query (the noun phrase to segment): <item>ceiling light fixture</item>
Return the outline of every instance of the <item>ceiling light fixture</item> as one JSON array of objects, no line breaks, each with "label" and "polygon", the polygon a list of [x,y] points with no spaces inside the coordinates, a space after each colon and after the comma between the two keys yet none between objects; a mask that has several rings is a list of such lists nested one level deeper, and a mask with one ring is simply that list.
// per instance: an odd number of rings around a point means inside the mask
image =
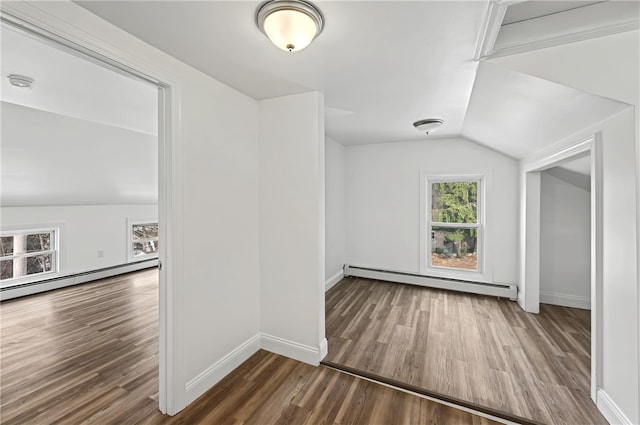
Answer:
[{"label": "ceiling light fixture", "polygon": [[15,74],[11,74],[7,76],[7,77],[12,85],[17,87],[24,88],[32,88],[33,82],[34,84],[34,79],[30,77],[22,75]]},{"label": "ceiling light fixture", "polygon": [[319,9],[309,2],[301,0],[270,0],[260,6],[256,14],[256,22],[260,30],[278,47],[283,50],[292,52],[301,50],[308,46],[321,32],[324,26],[324,18]]},{"label": "ceiling light fixture", "polygon": [[442,125],[444,121],[441,119],[425,119],[414,122],[413,125],[416,129],[422,132],[426,132],[427,135]]}]

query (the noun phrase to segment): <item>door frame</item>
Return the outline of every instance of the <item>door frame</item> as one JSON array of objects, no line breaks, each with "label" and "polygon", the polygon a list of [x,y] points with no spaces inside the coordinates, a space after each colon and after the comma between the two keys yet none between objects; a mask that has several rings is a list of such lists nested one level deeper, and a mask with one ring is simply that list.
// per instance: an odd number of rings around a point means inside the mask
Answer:
[{"label": "door frame", "polygon": [[546,154],[534,160],[521,163],[522,186],[525,192],[521,198],[523,202],[521,216],[523,223],[521,227],[521,247],[523,255],[521,259],[522,297],[519,297],[519,303],[526,312],[538,313],[540,301],[540,242],[540,172],[588,154],[591,156],[591,264],[590,276],[591,296],[591,389],[590,393],[592,400],[596,402],[597,391],[602,382],[602,338],[603,250],[602,213],[603,209],[602,190],[603,185],[601,136],[599,132],[591,136]]},{"label": "door frame", "polygon": [[85,32],[81,28],[58,17],[56,12],[59,8],[66,14],[73,14],[74,10],[67,9],[77,5],[44,3],[38,5],[28,2],[1,2],[0,7],[0,21],[64,49],[115,71],[154,85],[158,88],[158,217],[160,229],[159,238],[161,249],[159,255],[159,408],[162,413],[172,415],[184,408],[184,395],[180,388],[182,374],[180,352],[177,348],[180,311],[181,287],[177,284],[176,262],[179,258],[176,248],[179,236],[176,230],[180,218],[177,209],[176,194],[174,190],[179,173],[180,146],[179,141],[180,128],[179,111],[180,89],[175,77],[160,68],[149,63]]}]

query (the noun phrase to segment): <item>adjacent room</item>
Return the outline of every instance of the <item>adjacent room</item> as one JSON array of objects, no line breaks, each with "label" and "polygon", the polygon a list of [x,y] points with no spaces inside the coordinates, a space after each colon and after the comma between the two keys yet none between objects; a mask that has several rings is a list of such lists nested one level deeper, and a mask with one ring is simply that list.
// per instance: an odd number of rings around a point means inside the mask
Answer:
[{"label": "adjacent room", "polygon": [[[117,393],[104,387],[128,384],[127,403],[140,388],[154,411],[159,407],[151,399],[158,391],[158,169],[158,110],[155,86],[111,69],[57,43],[3,22],[0,31],[2,41],[1,146],[2,190],[0,200],[2,221],[0,271],[2,354],[2,422],[12,423],[46,423],[50,417],[63,417],[68,424],[76,421],[67,408],[100,398],[115,402]],[[50,390],[69,386],[69,375],[86,377],[80,381],[87,399],[78,398],[78,391]],[[25,396],[31,400],[25,410]]]},{"label": "adjacent room", "polygon": [[[157,423],[387,423],[395,419],[408,423],[635,424],[640,420],[639,161],[640,2],[634,1],[323,1],[271,1],[145,2],[81,1],[2,3],[2,304],[2,420],[12,424],[52,417],[54,421]],[[23,370],[41,378],[21,387],[20,356],[39,349]]]},{"label": "adjacent room", "polygon": [[4,23],[1,28],[2,42],[2,147],[2,274],[1,287],[3,300],[79,283],[97,278],[156,266],[158,254],[158,112],[156,88],[150,84],[111,69],[57,43]]}]

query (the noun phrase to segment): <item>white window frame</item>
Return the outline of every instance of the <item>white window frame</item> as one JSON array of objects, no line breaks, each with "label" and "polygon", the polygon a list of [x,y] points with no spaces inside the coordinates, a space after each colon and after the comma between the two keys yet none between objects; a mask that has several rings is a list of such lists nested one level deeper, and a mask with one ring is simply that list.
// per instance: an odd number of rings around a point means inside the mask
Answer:
[{"label": "white window frame", "polygon": [[[489,218],[486,213],[491,184],[491,170],[484,170],[446,171],[448,172],[421,171],[420,184],[420,273],[424,275],[447,278],[488,283],[492,283],[491,254],[489,240]],[[432,184],[443,182],[478,182],[477,207],[477,224],[461,223],[438,223],[432,222],[431,211],[431,192]],[[470,270],[442,267],[435,267],[431,265],[431,253],[432,247],[431,226],[457,228],[476,228],[478,240],[476,245],[478,266],[478,270]]]},{"label": "white window frame", "polygon": [[[132,231],[134,225],[149,224],[154,224],[158,225],[158,219],[134,219],[128,218],[127,221],[126,233],[127,249],[127,262],[135,262],[150,259],[156,259],[160,257],[158,252],[151,254],[145,254],[134,256],[133,243],[133,238]],[[151,240],[158,241],[159,237],[142,240],[144,241],[148,240],[151,241]]]},{"label": "white window frame", "polygon": [[0,287],[4,288],[45,279],[58,275],[60,268],[60,228],[47,226],[22,226],[0,231],[0,236],[4,237],[20,235],[27,235],[45,233],[51,234],[51,248],[48,250],[39,251],[28,253],[14,254],[9,256],[1,257],[3,261],[18,258],[27,258],[47,254],[51,254],[52,258],[51,265],[51,270],[34,274],[10,278],[0,281]]}]

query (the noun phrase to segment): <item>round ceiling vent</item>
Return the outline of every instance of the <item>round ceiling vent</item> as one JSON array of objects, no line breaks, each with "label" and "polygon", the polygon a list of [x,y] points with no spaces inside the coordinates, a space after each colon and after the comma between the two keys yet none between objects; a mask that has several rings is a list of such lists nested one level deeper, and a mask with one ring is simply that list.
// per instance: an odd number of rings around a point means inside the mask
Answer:
[{"label": "round ceiling vent", "polygon": [[413,125],[416,129],[427,134],[429,134],[437,128],[441,126],[445,122],[441,119],[437,119],[434,118],[430,119],[424,119],[414,122]]},{"label": "round ceiling vent", "polygon": [[22,75],[15,74],[11,74],[7,76],[7,77],[12,85],[17,87],[24,88],[31,88],[34,82],[34,79],[30,77]]}]

